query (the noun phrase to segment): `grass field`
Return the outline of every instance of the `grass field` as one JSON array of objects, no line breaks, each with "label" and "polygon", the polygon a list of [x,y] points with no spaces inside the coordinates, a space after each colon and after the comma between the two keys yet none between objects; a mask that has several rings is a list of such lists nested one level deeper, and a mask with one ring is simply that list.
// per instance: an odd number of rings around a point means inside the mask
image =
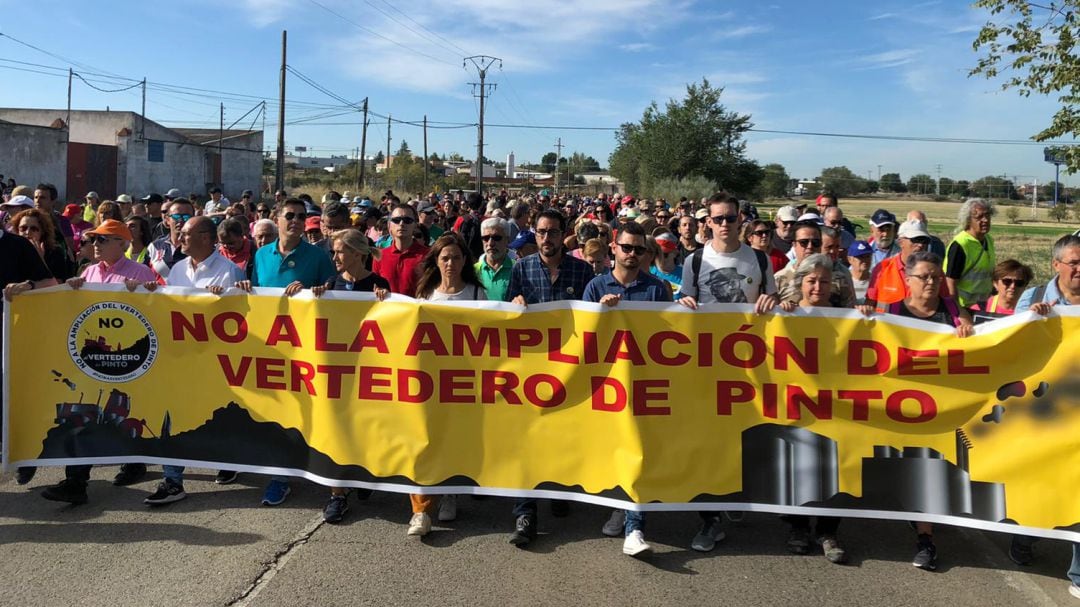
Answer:
[{"label": "grass field", "polygon": [[[1037,282],[1047,281],[1052,271],[1050,263],[1052,245],[1059,238],[1078,229],[1079,225],[1073,221],[1058,223],[1047,218],[1045,208],[1039,208],[1033,220],[1030,206],[1018,207],[1021,212],[1019,224],[1008,224],[1005,215],[1006,207],[995,205],[996,213],[990,230],[996,245],[998,261],[1012,258],[1032,267],[1035,272]],[[876,209],[884,208],[893,213],[902,221],[910,210],[919,209],[927,215],[929,232],[948,243],[955,233],[960,202],[936,202],[928,201],[875,199],[871,200],[846,199],[841,201],[841,206],[847,218],[860,227],[857,233],[860,238],[866,238],[869,234],[869,217]],[[769,215],[785,202],[776,201],[758,208]]]}]

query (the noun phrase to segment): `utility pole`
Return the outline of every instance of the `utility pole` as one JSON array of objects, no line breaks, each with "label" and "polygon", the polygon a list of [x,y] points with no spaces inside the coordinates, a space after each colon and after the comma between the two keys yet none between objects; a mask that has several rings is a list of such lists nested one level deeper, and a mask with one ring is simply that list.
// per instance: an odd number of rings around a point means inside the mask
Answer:
[{"label": "utility pole", "polygon": [[215,184],[219,187],[223,186],[223,171],[224,167],[223,156],[224,118],[224,105],[222,101],[220,105],[220,123],[219,130],[218,151],[219,183]]},{"label": "utility pole", "polygon": [[877,165],[877,170],[878,180],[880,183],[881,177],[881,175],[882,165],[880,164]]},{"label": "utility pole", "polygon": [[937,173],[936,186],[936,196],[940,196],[940,182],[942,165],[937,163],[936,168]]},{"label": "utility pole", "polygon": [[388,115],[387,130],[387,137],[386,154],[384,162],[384,174],[389,170],[391,163],[391,153],[390,149],[391,141],[391,133],[392,115]]},{"label": "utility pole", "polygon": [[366,163],[365,157],[366,151],[366,142],[367,130],[369,125],[368,114],[368,98],[365,98],[363,105],[363,115],[362,138],[360,150],[360,164],[358,180],[358,189],[362,194]]},{"label": "utility pole", "polygon": [[562,137],[558,138],[555,146],[557,151],[556,157],[554,165],[555,187],[557,192],[559,188],[559,177],[558,162],[561,157],[561,150],[564,146],[561,143],[561,138]]},{"label": "utility pole", "polygon": [[[485,97],[490,94],[485,83],[488,68],[497,61],[502,68],[502,59],[485,55],[469,56],[463,60],[463,67],[470,61],[477,70],[481,82],[477,83],[470,83],[473,87],[475,97],[477,88],[479,88],[479,115],[477,160],[476,164],[477,174],[477,191],[482,197],[483,193],[482,185],[483,179],[484,125]],[[491,90],[495,89],[494,83]]]},{"label": "utility pole", "polygon": [[142,84],[142,107],[140,117],[140,133],[139,137],[140,141],[145,140],[145,130],[146,96],[146,78],[144,77]]},{"label": "utility pole", "polygon": [[277,144],[276,161],[275,192],[284,188],[284,169],[285,165],[284,158],[285,136],[284,137],[285,117],[286,64],[287,36],[287,31],[283,29],[282,36],[282,45],[280,75],[279,97],[278,133]]},{"label": "utility pole", "polygon": [[65,131],[66,138],[64,142],[70,142],[71,107],[72,99],[72,90],[73,70],[69,67],[69,74],[67,92],[67,109]]},{"label": "utility pole", "polygon": [[423,125],[423,192],[426,196],[427,192],[428,162],[428,151],[427,128],[427,118],[424,114]]}]

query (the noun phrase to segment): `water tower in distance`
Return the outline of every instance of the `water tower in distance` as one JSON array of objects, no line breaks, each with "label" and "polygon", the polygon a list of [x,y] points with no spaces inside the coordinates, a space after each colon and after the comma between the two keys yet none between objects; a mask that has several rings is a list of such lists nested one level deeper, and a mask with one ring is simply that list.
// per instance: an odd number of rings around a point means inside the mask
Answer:
[{"label": "water tower in distance", "polygon": [[508,154],[506,162],[506,178],[516,178],[515,155],[513,151]]}]

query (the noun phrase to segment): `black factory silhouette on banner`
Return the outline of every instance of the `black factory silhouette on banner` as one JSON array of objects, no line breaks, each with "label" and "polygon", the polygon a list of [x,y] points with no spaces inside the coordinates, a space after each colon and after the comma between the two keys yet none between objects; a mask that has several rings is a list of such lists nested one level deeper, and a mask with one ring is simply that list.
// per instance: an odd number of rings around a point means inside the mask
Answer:
[{"label": "black factory silhouette on banner", "polygon": [[[838,442],[807,429],[776,424],[758,424],[742,432],[742,491],[722,496],[700,494],[692,502],[746,502],[792,506],[811,506],[915,512],[968,517],[997,522],[1006,520],[1004,484],[971,480],[968,468],[970,442],[963,430],[956,430],[956,462],[947,461],[940,453],[930,448],[875,446],[871,457],[862,458],[862,498],[839,492]],[[113,388],[102,408],[103,390],[95,403],[79,401],[56,403],[56,425],[47,432],[40,458],[157,457],[307,471],[320,476],[342,480],[417,485],[405,476],[377,477],[360,465],[342,465],[308,445],[301,431],[268,421],[256,421],[245,408],[233,401],[213,411],[212,417],[197,428],[172,435],[170,414],[166,410],[157,435],[146,421],[133,416],[134,405],[128,394]],[[445,486],[475,487],[479,484],[467,476],[457,475],[439,484]],[[617,486],[591,494],[632,502],[623,488]],[[581,487],[545,482],[535,489],[588,493]],[[54,372],[62,383],[73,392],[76,384]]]}]

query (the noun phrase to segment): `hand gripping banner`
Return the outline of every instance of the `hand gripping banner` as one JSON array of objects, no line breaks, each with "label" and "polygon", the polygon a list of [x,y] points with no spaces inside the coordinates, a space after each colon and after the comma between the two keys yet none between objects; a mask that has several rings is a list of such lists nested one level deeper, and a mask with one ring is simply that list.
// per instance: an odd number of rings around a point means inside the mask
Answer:
[{"label": "hand gripping banner", "polygon": [[694,312],[675,305],[622,303],[615,309],[580,303],[546,304],[527,308],[492,302],[420,303],[403,297],[375,303],[370,295],[333,292],[287,298],[272,288],[220,297],[200,291],[167,288],[151,294],[89,284],[77,292],[63,286],[18,296],[5,309],[4,465],[146,462],[301,476],[323,484],[419,493],[471,493],[562,498],[639,510],[746,510],[930,521],[1080,541],[1080,436],[1079,343],[1080,315],[1065,307],[1044,318],[1027,313],[980,326],[974,336],[960,340],[948,327],[891,316],[863,317],[853,311],[830,310],[754,316],[747,305],[708,306]]}]

